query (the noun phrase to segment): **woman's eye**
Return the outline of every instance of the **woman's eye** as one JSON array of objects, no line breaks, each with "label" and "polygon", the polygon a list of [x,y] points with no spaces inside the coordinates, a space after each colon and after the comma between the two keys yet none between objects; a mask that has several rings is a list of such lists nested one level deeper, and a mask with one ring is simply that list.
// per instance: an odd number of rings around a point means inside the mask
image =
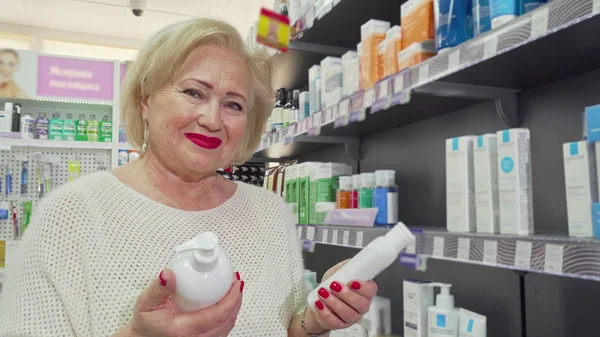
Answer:
[{"label": "woman's eye", "polygon": [[233,102],[229,103],[227,105],[228,108],[238,111],[242,111],[243,109],[241,105],[237,103]]},{"label": "woman's eye", "polygon": [[182,92],[189,96],[194,98],[198,98],[198,99],[203,97],[202,93],[194,89],[187,89]]}]

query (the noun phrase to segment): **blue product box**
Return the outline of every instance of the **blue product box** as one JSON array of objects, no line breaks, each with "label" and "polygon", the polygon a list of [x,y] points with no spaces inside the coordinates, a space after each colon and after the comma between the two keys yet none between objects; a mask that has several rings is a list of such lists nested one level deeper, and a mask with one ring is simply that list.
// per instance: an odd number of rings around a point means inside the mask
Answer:
[{"label": "blue product box", "polygon": [[594,106],[586,107],[584,114],[584,136],[583,138],[592,143],[600,141],[600,105],[596,105]]},{"label": "blue product box", "polygon": [[600,235],[600,203],[592,203],[592,216],[593,236],[595,237],[599,237]]}]

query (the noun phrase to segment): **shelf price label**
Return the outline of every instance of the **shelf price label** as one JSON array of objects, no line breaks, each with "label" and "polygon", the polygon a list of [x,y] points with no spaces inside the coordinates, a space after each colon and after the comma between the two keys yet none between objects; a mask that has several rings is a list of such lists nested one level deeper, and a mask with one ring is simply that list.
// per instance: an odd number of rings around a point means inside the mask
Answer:
[{"label": "shelf price label", "polygon": [[332,242],[333,244],[337,244],[338,242],[338,238],[339,234],[338,236],[339,231],[336,229],[332,231]]},{"label": "shelf price label", "polygon": [[549,10],[547,6],[544,6],[532,12],[531,27],[530,39],[534,39],[546,35],[548,27],[548,22]]},{"label": "shelf price label", "polygon": [[326,110],[325,123],[326,124],[331,122],[335,120],[336,116],[334,115],[338,114],[335,112],[333,107],[331,107]]},{"label": "shelf price label", "polygon": [[347,98],[339,102],[338,107],[338,115],[334,123],[334,128],[335,128],[348,125],[349,123],[350,98]]},{"label": "shelf price label", "polygon": [[470,245],[471,241],[470,238],[458,238],[458,244],[457,259],[459,260],[463,260],[468,261],[470,256]]},{"label": "shelf price label", "polygon": [[494,57],[497,53],[497,51],[498,39],[496,34],[492,34],[485,40],[484,45],[484,56],[483,54],[484,59],[488,59]]},{"label": "shelf price label", "polygon": [[459,68],[460,62],[460,48],[456,50],[451,52],[448,56],[448,72],[452,72]]},{"label": "shelf price label", "polygon": [[364,235],[362,231],[358,231],[357,233],[356,242],[356,247],[358,248],[362,248],[363,246],[363,237]]},{"label": "shelf price label", "polygon": [[544,271],[550,273],[563,273],[563,267],[564,247],[563,245],[551,244],[545,244],[545,256]]},{"label": "shelf price label", "polygon": [[307,230],[306,239],[312,241],[314,241],[315,235],[315,227],[311,226],[307,226]]},{"label": "shelf price label", "polygon": [[287,129],[287,131],[286,135],[284,139],[284,144],[286,145],[290,144],[293,140],[297,132],[297,125],[296,123],[292,123]]},{"label": "shelf price label", "polygon": [[521,269],[530,269],[531,265],[532,243],[525,241],[517,241],[516,246],[515,256],[514,263],[514,267]]},{"label": "shelf price label", "polygon": [[352,123],[362,121],[366,118],[366,108],[364,108],[365,91],[359,91],[351,96],[350,101],[350,107],[349,122]]},{"label": "shelf price label", "polygon": [[382,110],[389,109],[391,100],[390,87],[389,83],[391,79],[387,78],[377,83],[375,88],[376,92],[376,97],[375,101],[371,104],[371,114],[375,113]]},{"label": "shelf price label", "polygon": [[297,229],[298,238],[301,239],[302,237],[302,232],[303,228],[302,226],[298,226]]},{"label": "shelf price label", "polygon": [[279,131],[274,134],[274,138],[273,142],[276,144],[280,142],[281,140],[281,136],[282,132],[280,131]]},{"label": "shelf price label", "polygon": [[436,257],[444,257],[444,248],[445,238],[443,237],[434,237],[433,250],[433,256]]},{"label": "shelf price label", "polygon": [[592,14],[595,15],[599,13],[600,13],[600,0],[593,0],[592,10]]},{"label": "shelf price label", "polygon": [[343,240],[342,244],[345,246],[349,246],[349,234],[350,236],[349,230],[344,230],[343,235]]},{"label": "shelf price label", "polygon": [[429,79],[429,63],[426,63],[419,68],[419,84],[423,84],[425,82]]},{"label": "shelf price label", "polygon": [[498,249],[498,243],[497,241],[489,240],[485,240],[484,243],[484,250],[483,263],[492,265],[496,265],[497,263]]},{"label": "shelf price label", "polygon": [[323,243],[328,243],[329,231],[328,229],[323,229],[322,240]]},{"label": "shelf price label", "polygon": [[309,122],[309,126],[308,133],[309,136],[315,136],[320,135],[321,130],[322,118],[322,111],[317,111],[319,112],[314,113],[311,120],[313,122]]},{"label": "shelf price label", "polygon": [[364,91],[363,102],[363,109],[366,109],[370,107],[373,103],[375,95],[375,89],[373,88],[369,88],[371,89],[367,89]]}]

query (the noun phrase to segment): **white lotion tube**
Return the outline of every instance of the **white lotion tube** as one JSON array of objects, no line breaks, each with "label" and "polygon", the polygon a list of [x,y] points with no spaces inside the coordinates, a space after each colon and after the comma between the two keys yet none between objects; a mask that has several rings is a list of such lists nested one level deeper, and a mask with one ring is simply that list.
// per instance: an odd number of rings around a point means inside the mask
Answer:
[{"label": "white lotion tube", "polygon": [[459,307],[459,337],[486,337],[487,331],[487,320],[486,316],[481,315],[471,311]]},{"label": "white lotion tube", "polygon": [[[353,280],[357,280],[366,281],[371,280],[379,274],[395,261],[403,249],[411,243],[415,241],[415,237],[403,223],[399,222],[385,235],[377,238],[366,246],[340,269],[329,278],[321,283],[323,287],[329,288],[331,283],[336,281],[344,285]],[[319,286],[307,296],[308,306],[315,312],[315,303],[319,298],[318,293]]]}]

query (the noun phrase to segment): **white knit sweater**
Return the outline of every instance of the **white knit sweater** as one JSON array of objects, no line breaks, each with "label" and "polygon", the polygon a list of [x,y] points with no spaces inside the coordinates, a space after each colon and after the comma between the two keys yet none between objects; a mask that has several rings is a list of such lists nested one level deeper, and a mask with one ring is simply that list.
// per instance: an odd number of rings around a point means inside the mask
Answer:
[{"label": "white knit sweater", "polygon": [[230,336],[256,337],[261,336],[287,336],[287,328],[292,316],[303,308],[305,300],[303,269],[300,245],[292,216],[281,199],[267,190],[239,182],[234,196],[217,208],[196,212],[177,210],[158,203],[140,194],[122,183],[110,173],[103,172],[83,177],[58,189],[47,196],[35,213],[31,223],[22,240],[16,260],[7,269],[8,276],[0,301],[0,336],[109,336],[117,331],[131,319],[134,304],[139,294],[171,262],[175,247],[204,231],[213,231],[219,236],[221,247],[226,251],[245,282],[243,302],[235,327]]}]

